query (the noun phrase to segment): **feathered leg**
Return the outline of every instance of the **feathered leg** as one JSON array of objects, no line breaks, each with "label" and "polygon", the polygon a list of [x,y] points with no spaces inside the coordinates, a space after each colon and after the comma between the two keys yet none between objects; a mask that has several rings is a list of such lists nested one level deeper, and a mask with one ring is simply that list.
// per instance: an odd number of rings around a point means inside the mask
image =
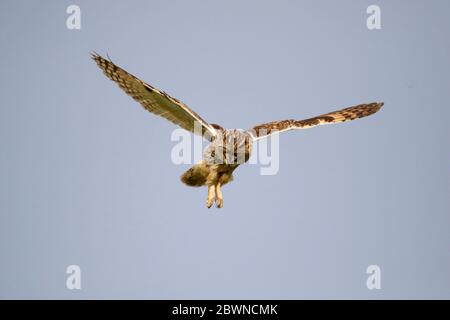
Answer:
[{"label": "feathered leg", "polygon": [[223,206],[223,198],[221,188],[221,184],[219,183],[217,183],[215,187],[216,199],[216,204],[218,208],[222,208]]},{"label": "feathered leg", "polygon": [[208,195],[206,205],[209,209],[211,207],[215,200],[215,187],[214,185],[210,185],[209,187],[208,185]]}]

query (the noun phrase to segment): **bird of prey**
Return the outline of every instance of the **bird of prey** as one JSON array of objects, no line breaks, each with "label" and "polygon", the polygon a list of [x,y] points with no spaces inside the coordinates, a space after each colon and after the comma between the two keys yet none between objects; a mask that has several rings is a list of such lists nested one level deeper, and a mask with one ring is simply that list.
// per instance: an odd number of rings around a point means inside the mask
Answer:
[{"label": "bird of prey", "polygon": [[258,125],[248,130],[224,129],[220,125],[208,123],[185,104],[162,91],[144,82],[113,63],[110,59],[106,59],[94,52],[92,58],[107,77],[117,83],[120,88],[149,111],[168,120],[186,130],[200,135],[211,142],[203,153],[203,159],[181,175],[181,181],[187,185],[195,187],[208,186],[208,192],[206,205],[209,209],[215,201],[217,208],[223,207],[223,198],[221,187],[233,180],[233,171],[241,164],[245,163],[250,157],[252,149],[252,143],[257,140],[274,134],[290,130],[311,128],[319,125],[336,123],[349,121],[375,114],[383,106],[383,102],[374,102],[350,107],[302,120],[287,120],[275,121]]}]

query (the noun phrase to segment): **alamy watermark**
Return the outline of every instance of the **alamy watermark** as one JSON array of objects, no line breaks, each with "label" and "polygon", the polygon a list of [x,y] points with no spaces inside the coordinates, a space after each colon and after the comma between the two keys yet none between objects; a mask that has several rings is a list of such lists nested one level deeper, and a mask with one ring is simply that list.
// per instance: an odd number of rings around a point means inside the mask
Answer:
[{"label": "alamy watermark", "polygon": [[80,30],[81,28],[81,10],[79,6],[77,5],[69,5],[66,10],[66,13],[70,15],[66,18],[66,27],[70,30]]},{"label": "alamy watermark", "polygon": [[189,132],[180,128],[175,129],[171,135],[171,141],[176,142],[171,151],[171,159],[174,164],[193,164],[203,161],[212,164],[218,164],[239,165],[244,163],[261,165],[260,172],[261,175],[274,175],[278,173],[279,169],[279,138],[278,133],[272,131],[270,135],[262,129],[258,132],[234,129],[228,130],[217,130],[214,136],[210,140],[209,145],[201,136],[206,136],[202,125],[196,121],[194,127],[194,136]]},{"label": "alamy watermark", "polygon": [[369,14],[369,15],[366,21],[366,25],[369,30],[377,30],[381,29],[381,10],[379,6],[377,5],[371,5],[367,8],[366,13]]},{"label": "alamy watermark", "polygon": [[369,275],[366,281],[366,285],[369,290],[372,290],[377,289],[377,290],[381,289],[381,268],[377,265],[369,265],[366,270],[366,273],[369,274]]},{"label": "alamy watermark", "polygon": [[81,268],[77,265],[69,265],[66,269],[66,274],[70,275],[66,278],[66,288],[70,290],[81,290]]}]

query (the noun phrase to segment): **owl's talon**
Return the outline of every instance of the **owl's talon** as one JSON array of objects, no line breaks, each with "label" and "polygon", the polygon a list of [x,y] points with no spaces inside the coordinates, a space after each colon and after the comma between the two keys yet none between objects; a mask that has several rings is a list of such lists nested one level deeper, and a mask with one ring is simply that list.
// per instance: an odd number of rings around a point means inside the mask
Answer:
[{"label": "owl's talon", "polygon": [[222,208],[223,206],[223,198],[221,190],[221,185],[222,184],[218,183],[217,184],[215,187],[216,202],[217,208]]},{"label": "owl's talon", "polygon": [[207,208],[210,208],[213,204],[215,200],[215,190],[214,186],[209,186],[208,189],[208,197],[206,203]]}]

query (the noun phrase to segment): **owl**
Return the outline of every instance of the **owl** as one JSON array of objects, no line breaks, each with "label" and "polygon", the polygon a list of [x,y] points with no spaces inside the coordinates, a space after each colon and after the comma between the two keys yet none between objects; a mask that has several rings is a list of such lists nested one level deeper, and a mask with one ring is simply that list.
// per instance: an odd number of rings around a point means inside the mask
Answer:
[{"label": "owl", "polygon": [[222,186],[233,180],[233,173],[238,166],[248,161],[251,155],[253,143],[259,139],[283,132],[293,130],[310,128],[325,124],[331,124],[349,121],[365,117],[376,113],[383,106],[383,102],[375,102],[356,105],[303,120],[296,120],[292,119],[275,121],[257,125],[248,130],[228,129],[206,121],[186,105],[177,99],[141,80],[113,63],[110,59],[106,59],[95,52],[91,54],[92,58],[107,77],[117,83],[119,87],[151,113],[160,116],[186,130],[199,135],[210,142],[203,154],[203,159],[198,163],[194,165],[181,175],[181,181],[188,186],[197,187],[204,186],[208,188],[206,206],[210,208],[215,203],[218,208],[223,208],[223,201]]}]

